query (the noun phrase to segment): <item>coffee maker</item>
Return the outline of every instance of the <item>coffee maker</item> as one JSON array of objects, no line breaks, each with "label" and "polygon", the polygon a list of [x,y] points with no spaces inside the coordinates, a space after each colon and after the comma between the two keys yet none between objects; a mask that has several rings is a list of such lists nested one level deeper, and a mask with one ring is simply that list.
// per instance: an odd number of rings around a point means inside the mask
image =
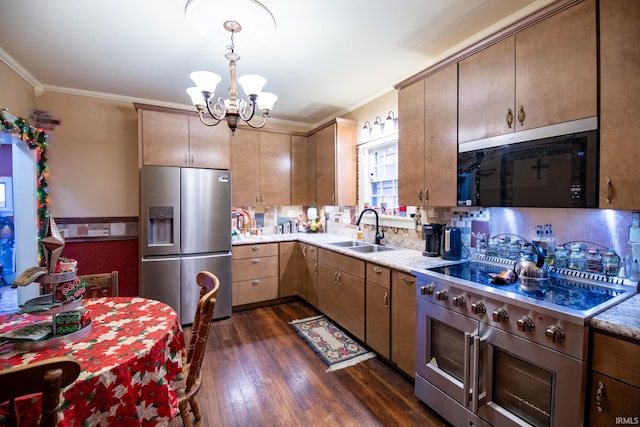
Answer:
[{"label": "coffee maker", "polygon": [[423,252],[423,256],[435,257],[440,256],[441,239],[441,235],[443,226],[442,224],[423,224],[422,229],[422,236],[425,241],[425,249]]}]

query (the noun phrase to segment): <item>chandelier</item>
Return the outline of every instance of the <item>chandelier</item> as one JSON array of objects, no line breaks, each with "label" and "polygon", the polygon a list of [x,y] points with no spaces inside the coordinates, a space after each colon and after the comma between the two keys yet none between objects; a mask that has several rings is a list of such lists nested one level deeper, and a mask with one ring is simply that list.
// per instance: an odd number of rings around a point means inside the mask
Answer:
[{"label": "chandelier", "polygon": [[[191,73],[190,77],[197,86],[188,88],[187,92],[196,108],[201,122],[208,126],[215,126],[225,119],[233,135],[241,120],[253,128],[262,128],[266,123],[270,112],[277,99],[275,94],[261,91],[266,83],[266,78],[254,74],[244,75],[236,79],[236,63],[240,60],[240,56],[235,53],[234,34],[240,32],[242,28],[238,21],[228,20],[223,25],[226,30],[231,33],[231,43],[226,48],[230,51],[224,55],[229,62],[230,75],[229,98],[225,99],[221,97],[215,98],[215,88],[222,78],[216,73],[205,71],[196,71]],[[249,100],[238,98],[238,83],[242,86],[244,92]],[[260,110],[258,118],[256,112],[256,107]]]}]

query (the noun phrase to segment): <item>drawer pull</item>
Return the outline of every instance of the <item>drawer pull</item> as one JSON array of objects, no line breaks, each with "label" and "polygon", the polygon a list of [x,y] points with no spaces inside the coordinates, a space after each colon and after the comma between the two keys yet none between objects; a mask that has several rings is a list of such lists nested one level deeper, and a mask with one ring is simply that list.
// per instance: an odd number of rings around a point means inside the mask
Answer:
[{"label": "drawer pull", "polygon": [[401,280],[407,284],[410,285],[414,284],[415,281],[412,279],[408,279],[404,277],[401,277]]},{"label": "drawer pull", "polygon": [[382,268],[377,266],[375,267],[373,268],[375,269],[373,269],[375,273],[379,274],[382,273]]},{"label": "drawer pull", "polygon": [[596,394],[596,408],[598,412],[602,413],[603,411],[604,390],[604,386],[602,382],[600,381],[599,380],[598,387]]},{"label": "drawer pull", "polygon": [[251,282],[253,286],[254,284],[254,286],[259,284],[260,282],[260,280],[259,279],[255,279]]},{"label": "drawer pull", "polygon": [[252,261],[253,264],[256,264],[260,262],[260,258],[253,258]]},{"label": "drawer pull", "polygon": [[253,247],[252,245],[252,250],[254,251],[258,251],[260,248],[260,246],[258,245],[254,245]]}]

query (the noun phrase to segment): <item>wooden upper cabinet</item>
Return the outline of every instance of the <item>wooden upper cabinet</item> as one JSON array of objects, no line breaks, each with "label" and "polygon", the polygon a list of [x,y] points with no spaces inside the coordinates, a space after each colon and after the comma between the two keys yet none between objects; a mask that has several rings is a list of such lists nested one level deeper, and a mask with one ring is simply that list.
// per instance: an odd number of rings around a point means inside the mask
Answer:
[{"label": "wooden upper cabinet", "polygon": [[232,182],[232,202],[234,206],[254,206],[258,204],[260,195],[259,168],[260,162],[259,158],[260,154],[260,134],[255,131],[243,129],[237,129],[231,140],[231,160]]},{"label": "wooden upper cabinet", "polygon": [[424,176],[425,187],[422,198],[424,206],[457,206],[457,158],[458,154],[457,133],[457,105],[458,75],[457,64],[453,64],[425,79],[425,147]]},{"label": "wooden upper cabinet", "polygon": [[218,126],[210,127],[203,125],[197,116],[184,113],[149,110],[140,109],[139,114],[139,121],[142,164],[147,165],[154,165],[192,167],[219,169],[230,169],[230,132],[227,126],[222,123]]},{"label": "wooden upper cabinet", "polygon": [[424,170],[425,112],[424,92],[425,88],[424,79],[398,91],[398,117],[401,117],[398,130],[398,193],[400,205],[422,206],[422,194],[424,187]]},{"label": "wooden upper cabinet", "polygon": [[180,166],[188,166],[189,147],[188,146],[189,124],[188,116],[174,113],[146,110],[138,110],[139,124],[139,136],[141,147],[141,157],[143,165]]},{"label": "wooden upper cabinet", "polygon": [[267,206],[279,206],[291,204],[291,136],[287,134],[274,133],[268,132],[259,132],[260,136],[260,152],[259,156],[260,162],[259,170],[260,180],[260,204]]},{"label": "wooden upper cabinet", "polygon": [[[640,2],[635,0],[600,1],[600,179],[600,189],[599,200],[600,208],[636,210],[640,209],[640,193],[638,189],[639,176],[637,159],[640,158],[640,121],[635,117],[640,108],[640,80],[637,75],[640,68],[640,24]],[[608,179],[610,191],[608,197],[604,190]]]},{"label": "wooden upper cabinet", "polygon": [[[597,36],[595,0],[585,1],[550,17],[516,34],[516,94],[515,115],[516,130],[529,129],[580,119],[597,115]],[[524,123],[520,123],[518,116],[521,106],[525,113]]]},{"label": "wooden upper cabinet", "polygon": [[457,176],[457,129],[458,79],[457,64],[453,64],[440,71],[399,91],[398,105],[399,117],[403,117],[400,127],[398,144],[399,162],[398,174],[399,180],[399,204],[426,206],[455,206],[457,202],[456,190]]},{"label": "wooden upper cabinet", "polygon": [[188,118],[189,122],[189,140],[190,166],[195,167],[219,169],[230,169],[230,146],[231,132],[226,123],[222,122],[217,125],[212,127],[204,125],[197,116],[190,115]]},{"label": "wooden upper cabinet", "polygon": [[231,147],[231,168],[233,176],[232,201],[234,206],[268,206],[289,205],[291,201],[291,135],[242,129],[238,129],[232,138]]},{"label": "wooden upper cabinet", "polygon": [[356,162],[357,162],[356,137],[357,121],[338,118],[333,122],[315,133],[316,157],[316,175],[317,205],[355,206],[357,197]]},{"label": "wooden upper cabinet", "polygon": [[597,42],[595,0],[587,0],[555,14],[460,61],[459,96],[459,142],[466,142],[589,117],[597,116]]},{"label": "wooden upper cabinet", "polygon": [[316,205],[317,203],[317,164],[316,153],[317,147],[315,134],[308,135],[307,148],[307,199],[305,204]]},{"label": "wooden upper cabinet", "polygon": [[[515,89],[515,37],[510,37],[486,48],[459,62],[459,142],[471,141],[513,132],[515,117],[514,109]],[[511,125],[507,117],[511,113]]]}]

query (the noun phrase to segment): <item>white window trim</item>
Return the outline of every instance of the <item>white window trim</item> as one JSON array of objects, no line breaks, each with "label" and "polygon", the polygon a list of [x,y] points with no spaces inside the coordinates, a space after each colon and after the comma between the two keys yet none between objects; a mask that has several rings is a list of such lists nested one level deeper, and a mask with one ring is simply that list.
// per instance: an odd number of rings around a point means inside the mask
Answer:
[{"label": "white window trim", "polygon": [[[392,227],[406,229],[415,229],[416,224],[414,218],[379,214],[379,226]],[[386,135],[372,141],[368,141],[358,145],[358,161],[359,165],[364,164],[361,162],[366,161],[365,156],[366,153],[377,146],[398,140],[398,134],[397,133]],[[366,198],[365,186],[369,181],[365,168],[360,167],[358,173],[358,199],[359,203],[358,208],[358,212],[362,212]],[[365,214],[362,218],[360,224],[375,225],[375,216],[372,214]]]}]

